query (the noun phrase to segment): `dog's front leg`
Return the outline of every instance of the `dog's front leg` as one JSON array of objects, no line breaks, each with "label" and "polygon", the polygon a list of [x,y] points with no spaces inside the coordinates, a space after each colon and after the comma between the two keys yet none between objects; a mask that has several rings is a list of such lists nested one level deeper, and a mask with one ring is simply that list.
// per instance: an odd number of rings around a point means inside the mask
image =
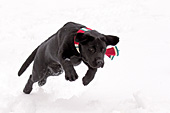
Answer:
[{"label": "dog's front leg", "polygon": [[96,71],[97,73],[97,68],[92,68],[90,66],[87,72],[83,78],[83,85],[85,86],[89,84],[93,79],[95,75]]},{"label": "dog's front leg", "polygon": [[79,78],[78,77],[78,76],[70,60],[68,59],[64,59],[66,60],[62,60],[61,63],[65,72],[65,79],[70,81],[74,81]]}]

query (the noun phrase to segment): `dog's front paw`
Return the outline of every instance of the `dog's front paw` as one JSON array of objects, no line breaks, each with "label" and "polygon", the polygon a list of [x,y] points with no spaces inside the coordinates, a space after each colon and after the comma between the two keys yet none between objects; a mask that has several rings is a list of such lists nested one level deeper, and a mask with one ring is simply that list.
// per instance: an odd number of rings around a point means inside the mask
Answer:
[{"label": "dog's front paw", "polygon": [[65,79],[70,81],[74,81],[79,78],[78,77],[78,76],[75,70],[73,69],[66,71],[65,74]]},{"label": "dog's front paw", "polygon": [[82,81],[84,86],[87,86],[94,78],[95,74],[97,70],[98,69],[89,68],[89,69],[86,74],[83,78]]},{"label": "dog's front paw", "polygon": [[92,81],[90,80],[86,77],[83,77],[82,82],[83,80],[83,85],[86,86]]}]

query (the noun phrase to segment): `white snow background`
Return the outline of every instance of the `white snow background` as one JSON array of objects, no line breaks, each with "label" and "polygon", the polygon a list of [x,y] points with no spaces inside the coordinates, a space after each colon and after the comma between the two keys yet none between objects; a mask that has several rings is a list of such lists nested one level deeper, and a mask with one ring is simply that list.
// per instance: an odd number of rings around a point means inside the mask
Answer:
[{"label": "white snow background", "polygon": [[[170,13],[169,0],[0,0],[0,113],[170,113],[170,70],[169,66],[170,62]],[[32,65],[28,68],[22,76],[18,78],[17,73],[23,63],[26,59],[37,46],[53,34],[67,22],[71,21],[80,23],[105,34],[112,35],[116,35],[120,37],[120,43],[117,45],[120,51],[120,56],[115,57],[112,62],[109,58],[105,57],[105,68],[99,69],[93,81],[87,86],[82,86],[82,77],[85,75],[87,68],[83,63],[75,68],[80,78],[74,82],[69,82],[65,80],[64,73],[58,77],[49,77],[46,85],[41,88],[40,89],[36,83],[33,90],[30,95],[26,95],[22,91],[32,70]]]}]

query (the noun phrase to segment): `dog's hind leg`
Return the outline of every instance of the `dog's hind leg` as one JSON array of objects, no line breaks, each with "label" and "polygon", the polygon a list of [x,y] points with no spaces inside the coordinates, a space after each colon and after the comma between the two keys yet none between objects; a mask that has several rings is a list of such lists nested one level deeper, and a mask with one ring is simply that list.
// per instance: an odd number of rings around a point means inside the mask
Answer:
[{"label": "dog's hind leg", "polygon": [[30,94],[31,90],[32,92],[32,87],[34,83],[32,80],[32,76],[31,74],[27,82],[23,91],[25,94]]},{"label": "dog's hind leg", "polygon": [[40,87],[44,85],[45,85],[46,81],[47,83],[47,78],[50,76],[57,76],[63,73],[63,70],[60,64],[56,63],[53,63],[49,65],[47,69],[44,77],[43,76],[43,80],[42,78],[38,83],[38,84]]},{"label": "dog's hind leg", "polygon": [[45,76],[42,80],[38,81],[38,83],[39,87],[40,87],[46,84],[47,78],[49,76]]},{"label": "dog's hind leg", "polygon": [[56,63],[52,63],[48,66],[48,70],[47,75],[50,76],[57,76],[63,73],[63,71],[62,67],[59,63],[55,62]]}]

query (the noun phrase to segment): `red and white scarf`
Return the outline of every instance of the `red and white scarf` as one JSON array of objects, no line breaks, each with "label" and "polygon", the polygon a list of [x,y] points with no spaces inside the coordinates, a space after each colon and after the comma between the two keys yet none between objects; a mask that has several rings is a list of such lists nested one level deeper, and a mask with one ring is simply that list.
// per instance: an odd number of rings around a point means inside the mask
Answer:
[{"label": "red and white scarf", "polygon": [[[106,55],[112,60],[113,60],[114,56],[119,56],[119,51],[117,47],[118,46],[112,46],[108,48],[107,47],[105,54]],[[76,32],[79,33],[85,33],[87,31],[93,30],[89,28],[82,28],[78,31]],[[78,52],[80,53],[79,48],[79,42],[76,42],[75,39],[77,37],[74,37],[74,44]]]}]

